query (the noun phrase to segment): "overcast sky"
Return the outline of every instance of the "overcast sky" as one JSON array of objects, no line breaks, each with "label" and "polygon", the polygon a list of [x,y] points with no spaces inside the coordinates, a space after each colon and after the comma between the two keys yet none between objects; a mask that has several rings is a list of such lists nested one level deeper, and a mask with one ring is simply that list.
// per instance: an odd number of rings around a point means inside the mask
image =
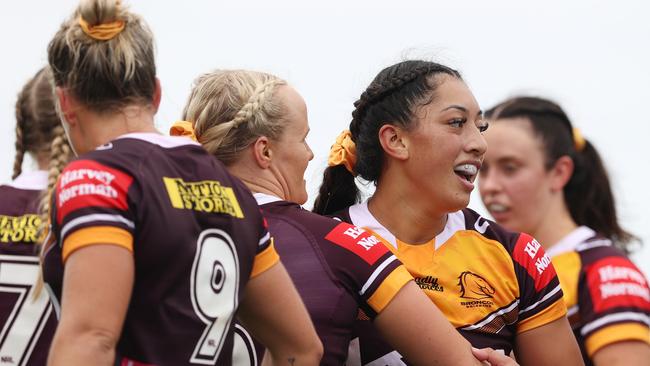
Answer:
[{"label": "overcast sky", "polygon": [[[216,68],[247,68],[275,73],[295,86],[307,102],[312,132],[309,141],[316,155],[306,175],[312,200],[317,189],[330,146],[339,132],[348,125],[353,103],[379,69],[405,58],[423,57],[440,61],[460,70],[484,110],[513,94],[524,93],[549,97],[560,103],[583,133],[601,152],[610,172],[623,225],[641,237],[647,245],[632,258],[650,275],[650,192],[648,185],[650,119],[646,107],[650,98],[650,2],[642,0],[628,1],[521,1],[515,0],[465,1],[322,1],[317,3],[310,1],[194,1],[126,0],[132,9],[143,15],[153,30],[156,38],[159,76],[163,89],[163,101],[155,123],[164,132],[178,118],[195,77]],[[14,105],[17,93],[27,79],[46,62],[46,46],[60,24],[75,8],[77,1],[20,0],[0,3],[0,30],[3,52],[0,62],[0,115],[5,133],[0,136],[0,151],[6,158],[0,162],[0,182],[9,181],[12,169],[14,150]],[[478,195],[474,195],[469,206],[485,214]]]}]

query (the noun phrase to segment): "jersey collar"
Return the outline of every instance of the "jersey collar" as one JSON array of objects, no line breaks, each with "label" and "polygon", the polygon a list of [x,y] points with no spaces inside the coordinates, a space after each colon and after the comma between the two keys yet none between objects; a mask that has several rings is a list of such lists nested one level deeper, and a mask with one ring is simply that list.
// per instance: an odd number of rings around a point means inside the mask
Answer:
[{"label": "jersey collar", "polygon": [[588,227],[584,226],[580,226],[572,231],[551,247],[546,251],[547,255],[553,257],[567,252],[576,250],[577,246],[596,235],[594,231]]},{"label": "jersey collar", "polygon": [[16,179],[9,183],[7,185],[17,189],[30,190],[43,190],[47,188],[48,171],[43,170],[38,170],[34,171],[29,171],[21,173]]}]

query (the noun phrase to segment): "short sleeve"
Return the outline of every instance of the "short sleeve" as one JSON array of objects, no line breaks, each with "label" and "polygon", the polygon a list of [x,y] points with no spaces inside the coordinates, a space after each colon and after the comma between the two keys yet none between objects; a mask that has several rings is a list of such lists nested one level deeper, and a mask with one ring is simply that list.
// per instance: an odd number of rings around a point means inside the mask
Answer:
[{"label": "short sleeve", "polygon": [[335,259],[335,270],[343,275],[341,277],[344,281],[351,293],[356,293],[361,307],[367,315],[373,318],[385,308],[406,283],[413,279],[401,262],[392,253],[381,240],[359,227],[341,221],[326,234],[325,239],[332,244],[331,251]]},{"label": "short sleeve", "polygon": [[646,278],[630,260],[622,256],[609,256],[600,259],[586,266],[584,275],[579,286],[579,300],[581,325],[580,332],[583,338],[588,356],[592,357],[599,349],[612,343],[623,341],[641,341],[650,344],[650,292]]},{"label": "short sleeve", "polygon": [[520,290],[519,319],[517,326],[517,332],[519,333],[539,327],[552,322],[566,315],[566,306],[562,298],[563,293],[556,272],[550,259],[539,242],[529,235],[522,233],[518,237],[514,247],[513,256],[517,278]]},{"label": "short sleeve", "polygon": [[274,247],[274,240],[268,230],[268,224],[266,220],[260,212],[260,224],[261,232],[251,274],[251,278],[253,278],[269,269],[274,265],[280,261],[279,256]]},{"label": "short sleeve", "polygon": [[64,262],[75,250],[89,245],[100,244],[114,244],[133,251],[134,216],[129,205],[129,192],[134,183],[133,177],[125,172],[93,160],[76,160],[69,164],[60,175],[56,187],[53,202],[55,206],[52,219],[55,223],[57,240],[62,248],[62,258]]}]

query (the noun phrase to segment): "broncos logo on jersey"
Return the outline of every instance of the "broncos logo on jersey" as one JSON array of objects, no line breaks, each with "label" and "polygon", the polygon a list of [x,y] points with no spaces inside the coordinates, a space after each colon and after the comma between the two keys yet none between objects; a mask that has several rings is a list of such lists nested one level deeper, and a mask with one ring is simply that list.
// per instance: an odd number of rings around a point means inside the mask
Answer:
[{"label": "broncos logo on jersey", "polygon": [[488,298],[492,298],[495,291],[494,287],[487,282],[483,277],[469,271],[463,271],[459,277],[459,285],[461,288],[461,297],[468,299],[479,300]]}]

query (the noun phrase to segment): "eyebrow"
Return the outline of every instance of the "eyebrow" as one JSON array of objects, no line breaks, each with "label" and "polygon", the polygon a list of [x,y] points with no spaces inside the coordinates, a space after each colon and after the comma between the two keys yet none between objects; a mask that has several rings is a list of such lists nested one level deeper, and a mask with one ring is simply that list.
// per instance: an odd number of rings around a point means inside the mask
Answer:
[{"label": "eyebrow", "polygon": [[[452,109],[457,109],[463,112],[467,113],[468,111],[469,110],[465,107],[460,105],[451,105],[441,110],[441,112],[443,112]],[[481,110],[479,110],[477,114],[477,116],[481,116],[483,115],[483,111]]]}]

